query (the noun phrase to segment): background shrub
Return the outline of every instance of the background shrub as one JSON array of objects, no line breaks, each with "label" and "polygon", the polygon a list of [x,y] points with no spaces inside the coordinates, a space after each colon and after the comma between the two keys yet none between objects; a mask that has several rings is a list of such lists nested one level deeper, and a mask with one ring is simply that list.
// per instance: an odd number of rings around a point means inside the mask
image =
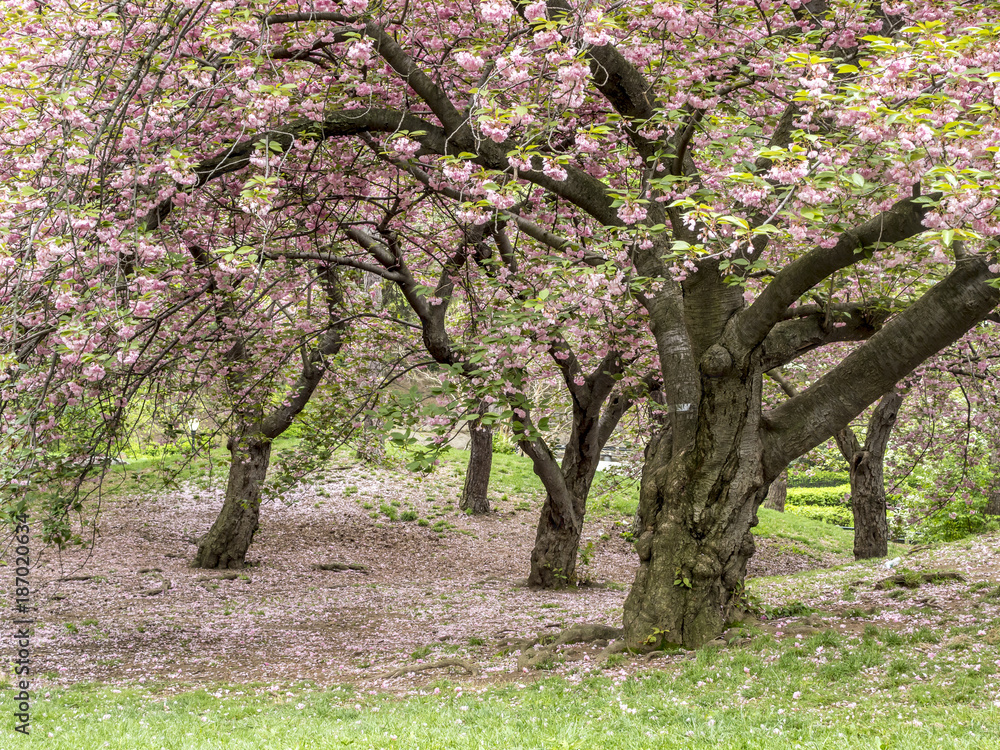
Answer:
[{"label": "background shrub", "polygon": [[839,507],[850,508],[849,500],[851,491],[849,483],[832,487],[804,487],[788,489],[786,503],[798,506],[810,506]]},{"label": "background shrub", "polygon": [[800,471],[790,470],[788,484],[789,488],[810,487],[837,487],[849,483],[849,476],[847,472],[821,470],[817,469],[811,470],[804,469]]}]

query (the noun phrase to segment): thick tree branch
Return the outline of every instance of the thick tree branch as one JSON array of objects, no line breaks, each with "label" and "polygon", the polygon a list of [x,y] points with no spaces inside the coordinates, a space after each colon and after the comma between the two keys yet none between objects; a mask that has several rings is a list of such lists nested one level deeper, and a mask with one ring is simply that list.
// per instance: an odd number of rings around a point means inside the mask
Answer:
[{"label": "thick tree branch", "polygon": [[1000,303],[1000,291],[984,282],[997,276],[990,272],[985,259],[973,256],[957,263],[955,270],[905,310],[889,321],[866,342],[804,392],[770,411],[764,419],[765,477],[773,479],[789,461],[813,448],[845,427],[869,405],[879,398],[926,359],[957,340]]},{"label": "thick tree branch", "polygon": [[316,261],[337,266],[350,267],[367,272],[393,282],[403,281],[403,277],[381,266],[370,263],[353,258],[321,253],[312,253],[279,251],[277,252],[264,252],[263,257],[272,260],[288,259]]},{"label": "thick tree branch", "polygon": [[773,380],[789,398],[793,398],[798,395],[798,391],[792,383],[781,373],[780,368],[776,368],[764,373]]},{"label": "thick tree branch", "polygon": [[763,342],[762,368],[766,371],[786,364],[814,349],[836,342],[863,341],[868,339],[883,325],[889,314],[889,308],[868,303],[839,304],[828,320],[828,313],[820,308],[810,314],[777,323],[771,330]]},{"label": "thick tree branch", "polygon": [[852,230],[844,232],[833,247],[816,247],[783,268],[750,307],[735,316],[731,327],[737,340],[734,345],[748,352],[761,343],[775,324],[782,319],[788,307],[807,291],[836,271],[851,266],[879,247],[890,245],[915,236],[925,231],[922,221],[928,209],[928,205],[908,198],[896,202],[892,207]]}]

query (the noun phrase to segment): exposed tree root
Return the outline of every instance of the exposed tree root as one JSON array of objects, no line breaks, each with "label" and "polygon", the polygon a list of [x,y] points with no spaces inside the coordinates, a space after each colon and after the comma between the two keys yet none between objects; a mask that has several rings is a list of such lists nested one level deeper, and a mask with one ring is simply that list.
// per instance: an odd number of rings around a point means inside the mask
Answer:
[{"label": "exposed tree root", "polygon": [[564,659],[565,655],[560,653],[559,647],[578,643],[606,641],[615,641],[598,654],[594,663],[601,663],[613,654],[627,650],[624,641],[619,640],[624,636],[621,629],[601,624],[584,623],[573,626],[556,635],[539,633],[537,638],[524,640],[510,644],[503,649],[504,653],[520,651],[517,661],[518,671],[543,667]]},{"label": "exposed tree root", "polygon": [[409,665],[378,676],[380,680],[390,679],[412,673],[416,673],[440,668],[451,667],[458,667],[466,671],[472,675],[476,675],[479,671],[477,667],[467,660],[456,658],[447,658],[435,662],[416,665]]},{"label": "exposed tree root", "polygon": [[350,570],[367,574],[369,572],[367,567],[363,564],[357,563],[329,562],[331,563],[317,563],[312,566],[313,570],[328,571],[346,571]]},{"label": "exposed tree root", "polygon": [[550,646],[556,646],[603,640],[608,641],[624,637],[622,629],[600,624],[585,623],[572,626],[563,631],[558,635],[539,633],[537,637],[513,642],[504,647],[503,652],[524,651],[532,648],[537,645]]},{"label": "exposed tree root", "polygon": [[235,572],[223,572],[216,575],[204,575],[196,577],[194,581],[199,582],[225,580],[236,580],[239,576],[239,574]]},{"label": "exposed tree root", "polygon": [[874,585],[874,590],[883,590],[899,586],[912,589],[918,588],[921,584],[928,583],[934,584],[952,580],[959,581],[965,580],[961,574],[953,571],[930,571],[922,573],[901,573],[881,579]]},{"label": "exposed tree root", "polygon": [[140,592],[142,596],[152,596],[161,594],[167,591],[171,586],[171,582],[168,580],[164,580],[161,586],[156,588]]}]

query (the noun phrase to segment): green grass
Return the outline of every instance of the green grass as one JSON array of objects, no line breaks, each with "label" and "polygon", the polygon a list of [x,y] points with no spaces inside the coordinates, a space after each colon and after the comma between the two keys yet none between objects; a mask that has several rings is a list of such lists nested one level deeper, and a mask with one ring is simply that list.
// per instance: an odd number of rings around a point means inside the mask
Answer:
[{"label": "green grass", "polygon": [[914,644],[886,645],[876,627],[860,636],[821,633],[798,644],[760,636],[749,648],[701,649],[692,659],[664,665],[662,669],[627,678],[610,673],[566,678],[548,677],[532,683],[475,688],[440,681],[404,697],[339,688],[235,686],[173,694],[158,688],[114,688],[90,685],[51,690],[48,697],[36,696],[32,708],[32,741],[9,732],[3,747],[90,748],[345,748],[671,748],[921,750],[931,747],[980,749],[1000,746],[1000,712],[991,699],[997,688],[996,668],[984,653],[978,670],[946,662],[935,671]]},{"label": "green grass", "polygon": [[849,555],[853,553],[853,533],[820,521],[801,516],[760,508],[758,512],[759,525],[753,530],[757,536],[766,537],[785,543],[789,547],[788,551],[816,554],[829,553],[840,555]]}]

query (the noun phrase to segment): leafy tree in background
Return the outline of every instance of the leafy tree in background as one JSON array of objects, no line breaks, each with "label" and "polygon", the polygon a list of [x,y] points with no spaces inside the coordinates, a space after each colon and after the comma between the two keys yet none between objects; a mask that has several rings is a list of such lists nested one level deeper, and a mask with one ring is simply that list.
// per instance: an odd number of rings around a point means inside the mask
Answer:
[{"label": "leafy tree in background", "polygon": [[[520,442],[548,489],[531,571],[543,586],[570,578],[588,485],[606,429],[632,401],[656,389],[668,416],[646,450],[640,498],[639,570],[625,606],[625,636],[630,647],[704,643],[737,616],[756,514],[770,483],[790,461],[835,434],[912,370],[986,318],[997,305],[997,66],[1000,31],[989,3],[725,2],[391,2],[314,4],[202,3],[102,6],[23,3],[5,18],[3,139],[8,175],[3,194],[5,309],[16,408],[5,412],[8,439],[27,444],[53,425],[35,403],[104,375],[74,355],[73,341],[100,352],[121,352],[141,301],[163,310],[154,280],[188,289],[198,276],[177,277],[164,260],[203,247],[225,287],[252,284],[263,264],[301,261],[366,270],[396,284],[415,313],[427,353],[484,392],[503,394]],[[543,352],[558,366],[574,403],[576,440],[559,467],[521,395],[526,366]],[[452,344],[445,311],[462,279],[508,288],[512,321],[473,346]],[[762,374],[836,341],[858,344],[797,396],[766,412],[761,401]]]}]

